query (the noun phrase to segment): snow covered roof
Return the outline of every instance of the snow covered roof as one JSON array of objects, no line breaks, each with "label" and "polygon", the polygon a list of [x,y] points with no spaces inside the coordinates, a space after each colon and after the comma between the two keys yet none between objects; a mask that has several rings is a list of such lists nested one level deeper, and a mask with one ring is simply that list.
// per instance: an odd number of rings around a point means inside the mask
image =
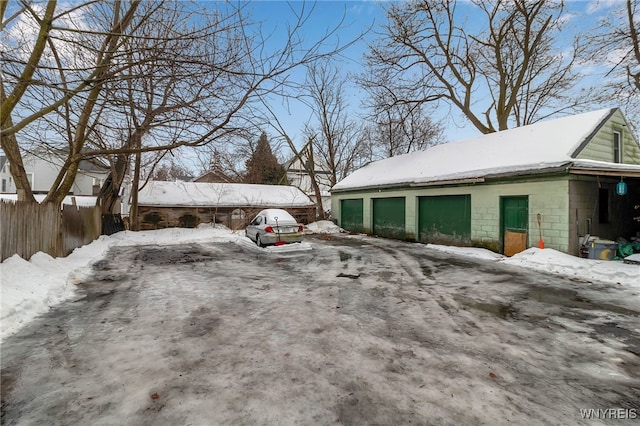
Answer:
[{"label": "snow covered roof", "polygon": [[[386,186],[397,186],[466,181],[471,181],[491,176],[510,175],[566,167],[576,162],[573,156],[578,154],[584,142],[588,141],[600,127],[618,109],[614,108],[585,113],[533,124],[460,141],[433,146],[425,150],[389,158],[371,163],[357,170],[334,186],[331,191]],[[634,170],[640,170],[639,166],[630,166]],[[605,165],[610,163],[598,162]]]},{"label": "snow covered roof", "polygon": [[314,205],[307,195],[297,188],[292,186],[225,183],[193,182],[178,182],[150,181],[138,194],[138,205],[173,207],[184,206],[188,207],[195,206],[240,207],[252,206],[261,207],[305,207]]}]

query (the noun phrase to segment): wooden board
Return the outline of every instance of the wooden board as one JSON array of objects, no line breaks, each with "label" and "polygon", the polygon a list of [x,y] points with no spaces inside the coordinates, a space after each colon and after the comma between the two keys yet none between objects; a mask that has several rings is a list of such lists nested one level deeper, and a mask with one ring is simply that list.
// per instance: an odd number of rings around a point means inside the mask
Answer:
[{"label": "wooden board", "polygon": [[527,233],[520,233],[509,231],[505,231],[504,242],[504,255],[511,256],[527,249]]}]

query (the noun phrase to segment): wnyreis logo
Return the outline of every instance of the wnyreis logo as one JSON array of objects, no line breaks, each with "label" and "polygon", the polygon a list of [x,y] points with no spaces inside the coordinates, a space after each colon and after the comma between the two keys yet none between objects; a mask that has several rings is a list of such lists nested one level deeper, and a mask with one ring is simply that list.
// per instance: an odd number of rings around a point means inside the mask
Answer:
[{"label": "wnyreis logo", "polygon": [[588,420],[597,419],[601,420],[622,419],[635,419],[639,418],[637,409],[613,408],[608,408],[606,409],[580,409],[580,414],[582,419],[590,419]]}]

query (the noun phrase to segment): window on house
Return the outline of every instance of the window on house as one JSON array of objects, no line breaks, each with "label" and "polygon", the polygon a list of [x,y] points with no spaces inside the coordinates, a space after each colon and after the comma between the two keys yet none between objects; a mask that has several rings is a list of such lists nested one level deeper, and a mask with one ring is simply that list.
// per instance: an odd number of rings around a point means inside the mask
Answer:
[{"label": "window on house", "polygon": [[7,183],[6,179],[2,179],[2,193],[7,192]]},{"label": "window on house", "polygon": [[598,211],[599,221],[600,224],[604,224],[609,223],[609,190],[606,188],[599,188],[599,194],[598,205],[599,207]]},{"label": "window on house", "polygon": [[27,177],[29,184],[32,189],[34,188],[34,174],[32,173],[27,173]]},{"label": "window on house", "polygon": [[622,161],[621,133],[619,132],[614,132],[613,135],[613,144],[614,162],[617,163],[621,163]]}]

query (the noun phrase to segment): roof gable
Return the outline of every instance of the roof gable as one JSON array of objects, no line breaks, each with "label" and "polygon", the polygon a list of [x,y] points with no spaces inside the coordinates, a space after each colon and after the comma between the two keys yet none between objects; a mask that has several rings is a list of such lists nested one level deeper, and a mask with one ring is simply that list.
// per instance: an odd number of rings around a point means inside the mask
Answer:
[{"label": "roof gable", "polygon": [[356,171],[334,186],[334,190],[362,188],[380,186],[407,185],[477,178],[503,174],[517,174],[524,171],[541,170],[559,167],[571,163],[576,150],[593,136],[616,109],[604,109],[597,111],[550,120],[460,141],[433,146],[423,151],[419,151],[374,162]]},{"label": "roof gable", "polygon": [[598,133],[602,131],[602,129],[605,125],[611,118],[616,111],[620,111],[616,108],[610,110],[609,114],[605,117],[601,121],[593,130],[574,150],[571,154],[571,158],[577,158],[578,156],[593,139]]},{"label": "roof gable", "polygon": [[572,157],[582,160],[590,160],[608,162],[614,161],[614,133],[618,133],[620,145],[622,163],[640,165],[640,148],[633,132],[629,128],[629,124],[623,114],[619,109],[614,109],[611,113],[592,134],[574,152]]}]

